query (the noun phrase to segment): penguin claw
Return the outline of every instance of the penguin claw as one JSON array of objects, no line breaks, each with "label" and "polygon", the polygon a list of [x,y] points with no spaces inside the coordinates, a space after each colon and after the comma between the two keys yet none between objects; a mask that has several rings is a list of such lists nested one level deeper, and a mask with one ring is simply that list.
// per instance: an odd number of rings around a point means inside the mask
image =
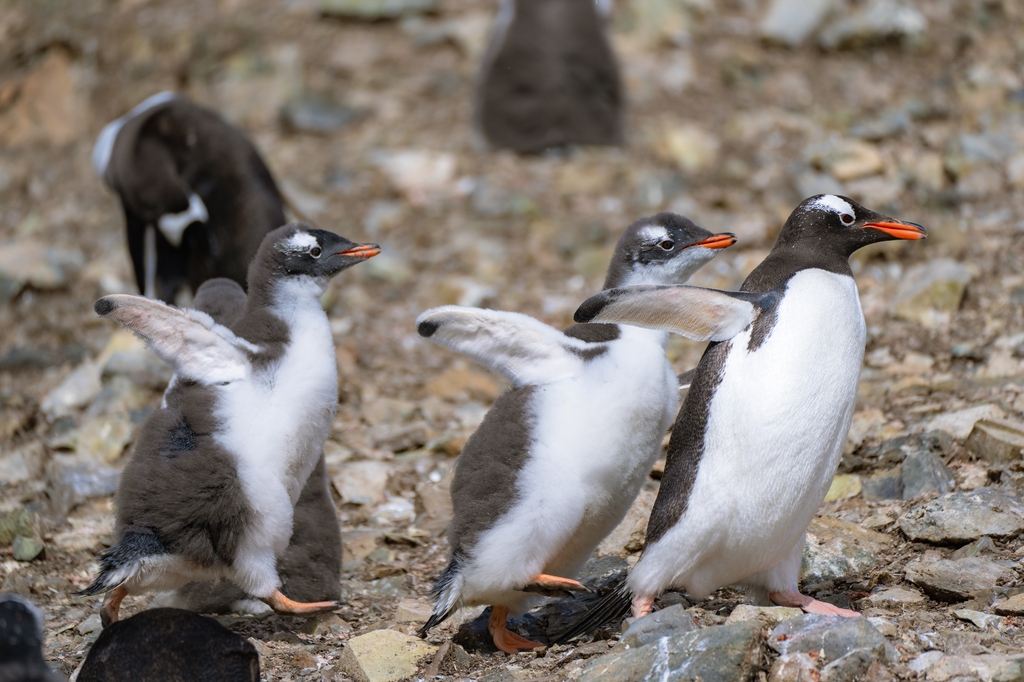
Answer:
[{"label": "penguin claw", "polygon": [[290,599],[278,590],[276,590],[269,598],[260,598],[277,613],[283,615],[308,615],[332,610],[341,606],[341,601],[299,602]]}]

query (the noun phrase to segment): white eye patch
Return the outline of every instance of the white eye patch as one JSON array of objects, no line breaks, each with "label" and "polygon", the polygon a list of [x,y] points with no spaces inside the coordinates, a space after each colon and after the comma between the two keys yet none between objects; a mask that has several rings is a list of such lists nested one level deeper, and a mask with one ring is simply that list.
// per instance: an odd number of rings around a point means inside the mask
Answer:
[{"label": "white eye patch", "polygon": [[851,204],[837,196],[827,194],[820,197],[813,202],[808,204],[808,208],[814,208],[831,211],[839,215],[846,214],[852,216],[856,215],[854,209]]},{"label": "white eye patch", "polygon": [[638,236],[642,243],[655,243],[663,240],[669,238],[669,234],[665,227],[658,225],[651,225],[643,228],[638,231]]},{"label": "white eye patch", "polygon": [[299,231],[280,244],[279,250],[290,253],[305,253],[318,244],[316,238],[307,232]]}]

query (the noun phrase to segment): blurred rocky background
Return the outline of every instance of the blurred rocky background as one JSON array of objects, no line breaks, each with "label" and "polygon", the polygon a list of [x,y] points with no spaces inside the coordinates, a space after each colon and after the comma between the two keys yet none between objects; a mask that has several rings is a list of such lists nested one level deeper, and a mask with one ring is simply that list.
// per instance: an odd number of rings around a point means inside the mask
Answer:
[{"label": "blurred rocky background", "polygon": [[[102,294],[133,291],[120,207],[89,166],[91,145],[102,126],[158,90],[175,89],[218,111],[250,135],[293,203],[325,229],[383,244],[384,254],[337,279],[325,298],[337,346],[342,401],[326,455],[345,540],[343,593],[349,603],[335,614],[306,619],[223,615],[220,621],[254,641],[267,680],[390,680],[412,675],[484,680],[627,679],[641,669],[713,679],[1020,679],[1024,672],[1024,501],[1024,5],[1014,0],[615,0],[610,26],[628,98],[625,146],[523,157],[474,147],[470,121],[473,85],[495,8],[490,0],[0,0],[0,585],[38,602],[47,615],[46,657],[65,675],[76,669],[99,632],[98,599],[73,596],[89,581],[95,555],[112,541],[111,495],[137,427],[158,401],[170,373],[132,337],[95,317],[91,303]],[[599,289],[612,245],[629,221],[664,209],[683,213],[708,229],[735,231],[740,241],[694,278],[695,283],[732,289],[761,260],[785,217],[801,198],[823,191],[846,194],[876,210],[926,225],[931,238],[906,250],[896,242],[858,252],[854,265],[870,332],[858,406],[840,473],[809,533],[803,590],[862,610],[868,618],[834,625],[778,609],[752,609],[731,589],[693,606],[673,592],[663,598],[665,628],[631,633],[629,656],[611,640],[508,657],[477,651],[471,636],[449,643],[458,623],[436,629],[427,643],[409,636],[428,614],[428,587],[446,560],[447,474],[455,456],[503,386],[498,378],[417,338],[412,321],[426,307],[453,302],[519,311],[565,326],[579,302]],[[657,470],[623,525],[601,547],[595,575],[635,562],[657,486]],[[702,348],[674,339],[669,353],[679,372],[694,366]],[[124,603],[128,615],[158,600],[137,597]],[[669,631],[665,656],[654,643]]]}]

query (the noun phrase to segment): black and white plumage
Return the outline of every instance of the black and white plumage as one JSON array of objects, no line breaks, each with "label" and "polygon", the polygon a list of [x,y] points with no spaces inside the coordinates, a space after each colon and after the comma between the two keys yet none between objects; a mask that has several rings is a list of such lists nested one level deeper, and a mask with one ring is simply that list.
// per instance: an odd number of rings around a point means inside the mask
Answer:
[{"label": "black and white plumage", "polygon": [[135,331],[175,372],[161,406],[142,426],[131,459],[123,471],[116,498],[118,543],[100,556],[101,573],[83,593],[109,592],[103,612],[107,619],[116,620],[119,603],[127,594],[156,589],[173,589],[191,581],[226,578],[280,612],[299,613],[332,606],[332,602],[299,605],[281,594],[277,563],[290,542],[295,507],[303,487],[320,459],[337,404],[337,377],[333,341],[320,298],[330,279],[342,270],[380,252],[376,244],[357,245],[337,235],[299,223],[281,227],[266,237],[249,271],[249,290],[244,312],[229,329],[200,311],[179,309],[136,296],[107,296],[96,302],[95,310]]},{"label": "black and white plumage", "polygon": [[477,87],[475,114],[477,128],[491,146],[510,148],[521,153],[538,153],[550,148],[568,145],[613,145],[622,142],[624,97],[615,56],[604,30],[604,24],[594,0],[502,0]]},{"label": "black and white plumage", "polygon": [[[925,238],[923,228],[879,215],[842,196],[821,195],[805,200],[787,220],[772,251],[735,294],[691,287],[614,288],[589,299],[577,310],[576,321],[634,324],[712,341],[699,364],[672,433],[664,477],[649,522],[645,550],[628,577],[626,591],[612,595],[595,612],[614,615],[616,602],[628,608],[630,597],[637,617],[649,613],[655,597],[668,587],[682,588],[699,600],[718,587],[734,584],[746,587],[758,602],[800,607],[809,612],[857,615],[802,595],[797,588],[805,530],[824,497],[835,472],[852,418],[865,345],[865,323],[848,258],[858,248],[884,240]],[[579,634],[597,623],[592,618],[567,635]]]},{"label": "black and white plumage", "polygon": [[[506,630],[507,613],[522,613],[537,595],[586,589],[573,579],[600,541],[621,521],[651,469],[678,403],[678,380],[664,354],[667,333],[614,325],[576,325],[562,332],[523,314],[450,306],[425,311],[417,320],[419,333],[435,343],[456,350],[506,376],[513,389],[499,398],[468,442],[456,463],[451,492],[455,516],[447,532],[453,557],[434,588],[434,613],[421,631],[421,635],[463,605],[492,604],[490,630],[496,646],[507,653],[539,646]],[[632,224],[617,245],[605,286],[682,282],[736,238],[729,234],[712,235],[681,216],[665,213]]]},{"label": "black and white plumage", "polygon": [[43,616],[40,610],[28,600],[15,593],[0,594],[0,682],[62,682],[65,678],[51,669],[44,660],[42,648],[44,642],[43,623]]},{"label": "black and white plumage", "polygon": [[139,290],[145,296],[171,302],[183,284],[195,291],[204,280],[224,276],[244,285],[248,266],[265,235],[285,223],[282,197],[271,175],[252,143],[239,131],[212,112],[175,93],[165,92],[152,96],[103,129],[93,149],[92,160],[94,168],[120,199],[125,215],[128,245]]}]

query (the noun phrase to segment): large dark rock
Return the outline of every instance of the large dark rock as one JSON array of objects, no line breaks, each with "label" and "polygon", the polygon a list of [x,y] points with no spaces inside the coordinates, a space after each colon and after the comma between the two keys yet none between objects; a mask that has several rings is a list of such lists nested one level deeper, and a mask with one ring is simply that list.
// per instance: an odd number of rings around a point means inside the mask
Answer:
[{"label": "large dark rock", "polygon": [[105,628],[89,653],[78,676],[78,682],[253,682],[260,680],[260,663],[255,647],[244,638],[228,630],[210,618],[179,609],[160,608],[145,611]]},{"label": "large dark rock", "polygon": [[949,493],[912,509],[901,516],[898,522],[900,528],[909,539],[939,544],[962,544],[987,535],[994,538],[1002,538],[1014,536],[1024,530],[1024,504],[1019,498],[989,489],[983,488],[974,491]]}]

